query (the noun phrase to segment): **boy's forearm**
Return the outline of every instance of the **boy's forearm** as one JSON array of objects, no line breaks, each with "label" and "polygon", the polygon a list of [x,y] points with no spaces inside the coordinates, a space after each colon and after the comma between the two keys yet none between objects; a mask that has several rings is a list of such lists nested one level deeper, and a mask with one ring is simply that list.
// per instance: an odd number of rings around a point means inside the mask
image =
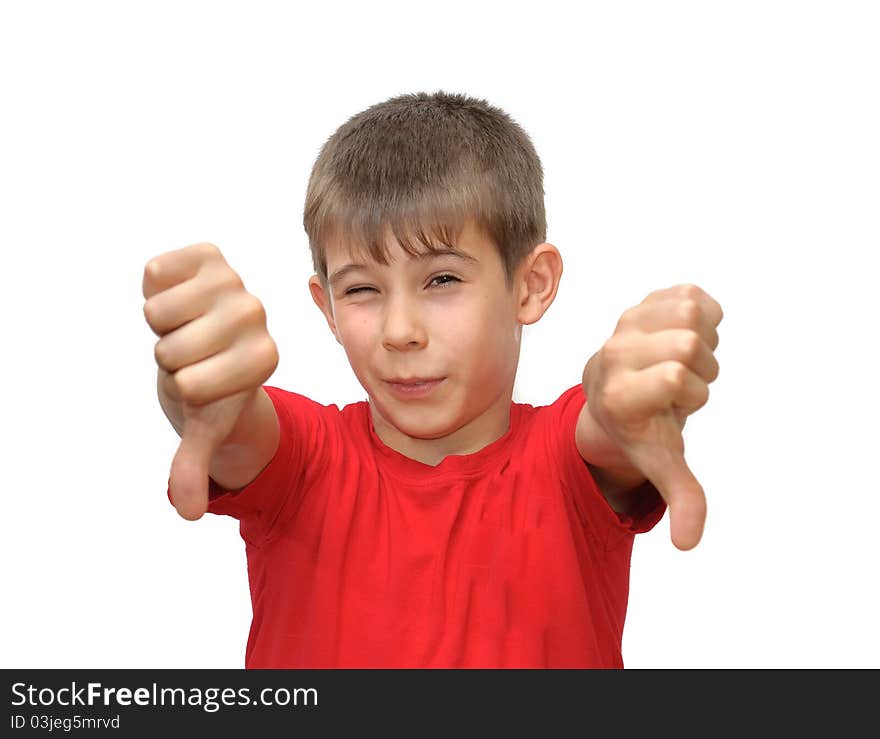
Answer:
[{"label": "boy's forearm", "polygon": [[243,410],[234,428],[214,454],[209,467],[209,476],[222,487],[228,490],[237,490],[243,488],[256,478],[275,456],[280,440],[280,426],[273,402],[264,389],[259,386]]},{"label": "boy's forearm", "polygon": [[579,440],[579,450],[597,486],[613,510],[620,514],[629,513],[643,498],[654,490],[645,476],[622,455],[618,447],[597,424],[585,405],[585,433]]},{"label": "boy's forearm", "polygon": [[629,462],[615,442],[605,433],[587,410],[585,426],[580,438],[580,447],[581,455],[590,468],[595,477],[601,477],[608,488],[612,488],[617,492],[625,492],[636,488],[646,480],[645,476]]}]

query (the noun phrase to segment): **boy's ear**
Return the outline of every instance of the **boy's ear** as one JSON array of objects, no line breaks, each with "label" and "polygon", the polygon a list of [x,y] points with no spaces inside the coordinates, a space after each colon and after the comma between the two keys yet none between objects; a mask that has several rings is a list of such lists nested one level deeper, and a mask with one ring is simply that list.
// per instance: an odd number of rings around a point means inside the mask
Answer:
[{"label": "boy's ear", "polygon": [[563,264],[561,255],[556,247],[548,243],[542,243],[535,247],[524,259],[517,271],[515,286],[518,292],[518,306],[517,321],[526,325],[534,323],[540,319],[552,303],[557,293],[563,270]]},{"label": "boy's ear", "polygon": [[332,299],[328,290],[325,289],[319,276],[316,274],[309,278],[308,284],[313,300],[323,314],[331,331],[339,344],[343,343],[339,339],[333,314]]}]

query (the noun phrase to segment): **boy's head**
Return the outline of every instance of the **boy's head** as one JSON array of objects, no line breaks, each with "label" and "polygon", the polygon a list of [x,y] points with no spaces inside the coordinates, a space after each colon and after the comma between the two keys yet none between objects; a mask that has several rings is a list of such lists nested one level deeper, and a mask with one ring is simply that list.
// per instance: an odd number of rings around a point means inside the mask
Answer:
[{"label": "boy's head", "polygon": [[[316,274],[308,281],[312,295],[370,397],[374,415],[410,437],[444,438],[496,407],[508,410],[519,353],[521,325],[536,322],[554,300],[563,264],[556,248],[544,242],[546,230],[541,163],[526,132],[504,112],[481,99],[441,92],[400,95],[375,105],[350,118],[325,142],[312,169],[303,216]],[[445,378],[430,394],[418,398],[394,392],[389,379]],[[435,412],[442,399],[444,414]]]},{"label": "boy's head", "polygon": [[401,95],[375,105],[351,117],[325,142],[311,172],[304,213],[304,225],[309,238],[314,270],[327,286],[327,244],[340,235],[381,264],[386,256],[383,230],[388,227],[407,252],[451,243],[469,217],[493,239],[501,258],[509,288],[517,265],[532,248],[546,239],[542,164],[526,132],[504,112],[484,101],[457,94],[438,92]]}]

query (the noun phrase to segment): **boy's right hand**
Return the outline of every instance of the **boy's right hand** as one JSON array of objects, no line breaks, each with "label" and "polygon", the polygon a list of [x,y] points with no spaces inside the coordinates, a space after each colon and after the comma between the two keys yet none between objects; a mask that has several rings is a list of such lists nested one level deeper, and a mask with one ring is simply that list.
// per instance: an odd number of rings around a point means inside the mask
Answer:
[{"label": "boy's right hand", "polygon": [[162,408],[182,439],[172,462],[169,483],[171,500],[180,515],[189,520],[199,519],[208,509],[209,466],[214,455],[234,429],[242,413],[277,367],[279,357],[276,344],[268,333],[264,308],[260,300],[246,291],[238,274],[232,270],[217,247],[207,242],[160,254],[146,264],[143,277],[144,315],[153,332],[160,337],[154,351],[158,369],[158,392]]}]

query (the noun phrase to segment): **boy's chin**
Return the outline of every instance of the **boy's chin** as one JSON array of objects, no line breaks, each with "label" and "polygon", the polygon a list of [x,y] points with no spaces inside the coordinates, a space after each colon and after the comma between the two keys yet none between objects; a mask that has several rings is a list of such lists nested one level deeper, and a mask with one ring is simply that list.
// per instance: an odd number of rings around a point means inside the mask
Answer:
[{"label": "boy's chin", "polygon": [[370,404],[384,422],[400,433],[414,439],[427,440],[439,439],[449,435],[455,431],[455,425],[451,417],[447,418],[449,410],[435,405],[423,405],[411,404],[391,398],[377,402],[375,398],[371,396]]}]

